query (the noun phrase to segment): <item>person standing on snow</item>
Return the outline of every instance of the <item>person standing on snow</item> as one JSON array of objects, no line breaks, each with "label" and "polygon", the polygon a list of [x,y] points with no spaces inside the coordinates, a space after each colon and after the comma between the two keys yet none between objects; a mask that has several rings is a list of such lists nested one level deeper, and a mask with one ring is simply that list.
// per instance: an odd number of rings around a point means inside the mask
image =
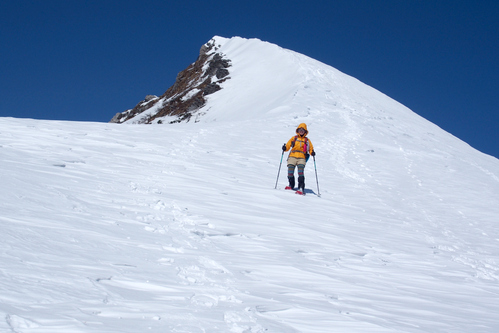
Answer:
[{"label": "person standing on snow", "polygon": [[290,153],[287,160],[289,185],[285,189],[294,189],[295,183],[294,171],[297,166],[298,168],[298,191],[301,191],[304,195],[305,184],[304,169],[310,153],[310,155],[315,156],[315,152],[311,141],[306,137],[308,133],[307,126],[304,122],[297,127],[296,131],[297,135],[292,137],[287,143],[282,146],[283,153],[291,149]]}]

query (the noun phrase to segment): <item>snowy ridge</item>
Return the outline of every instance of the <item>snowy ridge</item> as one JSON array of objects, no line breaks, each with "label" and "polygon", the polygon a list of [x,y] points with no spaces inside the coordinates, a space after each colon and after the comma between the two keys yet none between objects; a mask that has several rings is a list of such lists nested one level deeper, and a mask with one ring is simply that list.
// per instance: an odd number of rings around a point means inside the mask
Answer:
[{"label": "snowy ridge", "polygon": [[[0,332],[346,332],[494,332],[499,330],[499,245],[499,161],[479,152],[374,89],[322,63],[268,43],[235,38],[221,41],[224,53],[232,60],[231,77],[220,91],[208,97],[206,114],[200,123],[149,126],[47,121],[0,118],[0,171],[2,175],[1,207]],[[316,164],[322,197],[318,199],[313,160],[305,169],[307,195],[302,197],[285,190],[285,166],[276,191],[274,187],[283,143],[293,135],[296,125],[306,122],[317,153]],[[268,70],[289,68],[290,64],[299,64],[282,76]],[[255,53],[266,56],[244,71]]]}]

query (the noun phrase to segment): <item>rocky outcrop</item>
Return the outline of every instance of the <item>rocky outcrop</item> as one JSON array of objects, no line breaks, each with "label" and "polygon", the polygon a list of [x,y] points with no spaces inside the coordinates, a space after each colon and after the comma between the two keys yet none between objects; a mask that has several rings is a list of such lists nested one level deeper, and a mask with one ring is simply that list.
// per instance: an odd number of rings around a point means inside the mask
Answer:
[{"label": "rocky outcrop", "polygon": [[177,75],[175,83],[160,97],[149,95],[132,109],[117,114],[112,118],[110,122],[115,123],[122,123],[133,118],[133,122],[150,124],[153,123],[163,123],[167,118],[169,123],[188,121],[205,105],[206,101],[205,96],[212,94],[222,89],[221,83],[230,78],[230,74],[229,70],[231,63],[230,59],[225,59],[223,54],[217,52],[218,47],[214,39],[213,39],[201,47],[197,60]]}]

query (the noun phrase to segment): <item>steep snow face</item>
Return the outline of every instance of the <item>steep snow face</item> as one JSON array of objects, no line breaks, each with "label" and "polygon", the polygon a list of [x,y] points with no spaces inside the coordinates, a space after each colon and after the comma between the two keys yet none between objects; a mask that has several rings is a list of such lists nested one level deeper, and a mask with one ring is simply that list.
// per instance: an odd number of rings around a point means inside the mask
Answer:
[{"label": "steep snow face", "polygon": [[[218,51],[231,60],[231,79],[223,83],[223,89],[208,97],[208,101],[203,110],[205,114],[201,121],[230,121],[234,119],[252,119],[278,116],[291,117],[303,117],[315,112],[354,113],[367,118],[379,118],[388,119],[394,116],[410,117],[411,122],[423,121],[401,104],[372,88],[330,66],[303,55],[257,39],[245,39],[237,37],[229,39],[214,37],[213,41],[219,46]],[[427,121],[422,122],[427,126]]]},{"label": "steep snow face", "polygon": [[[337,332],[486,333],[499,331],[499,228],[499,160],[479,152],[374,89],[330,67],[299,54],[256,40],[214,38],[221,50],[231,61],[230,79],[221,84],[222,89],[208,96],[199,122],[145,126],[0,118],[1,230],[0,331],[25,332]],[[280,147],[304,121],[318,155],[305,166],[307,196],[299,196],[283,189],[286,184],[286,158]],[[281,160],[280,177],[274,190]]]}]

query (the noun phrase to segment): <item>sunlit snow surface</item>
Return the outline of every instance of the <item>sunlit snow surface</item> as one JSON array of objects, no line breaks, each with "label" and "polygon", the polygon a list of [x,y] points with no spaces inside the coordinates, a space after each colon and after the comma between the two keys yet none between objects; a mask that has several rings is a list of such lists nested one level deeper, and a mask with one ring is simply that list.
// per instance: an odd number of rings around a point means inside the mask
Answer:
[{"label": "sunlit snow surface", "polygon": [[[231,76],[220,91],[210,96],[199,123],[167,125],[108,124],[0,118],[0,227],[0,332],[38,333],[113,332],[360,332],[499,332],[499,160],[479,152],[379,92],[315,60],[261,41],[217,38],[221,51],[232,61]],[[307,196],[299,196],[283,189],[286,184],[286,154],[283,159],[278,186],[274,188],[282,155],[280,148],[294,133],[297,124],[304,122],[309,126],[309,137],[317,150],[316,163],[311,159],[305,169]]]}]

